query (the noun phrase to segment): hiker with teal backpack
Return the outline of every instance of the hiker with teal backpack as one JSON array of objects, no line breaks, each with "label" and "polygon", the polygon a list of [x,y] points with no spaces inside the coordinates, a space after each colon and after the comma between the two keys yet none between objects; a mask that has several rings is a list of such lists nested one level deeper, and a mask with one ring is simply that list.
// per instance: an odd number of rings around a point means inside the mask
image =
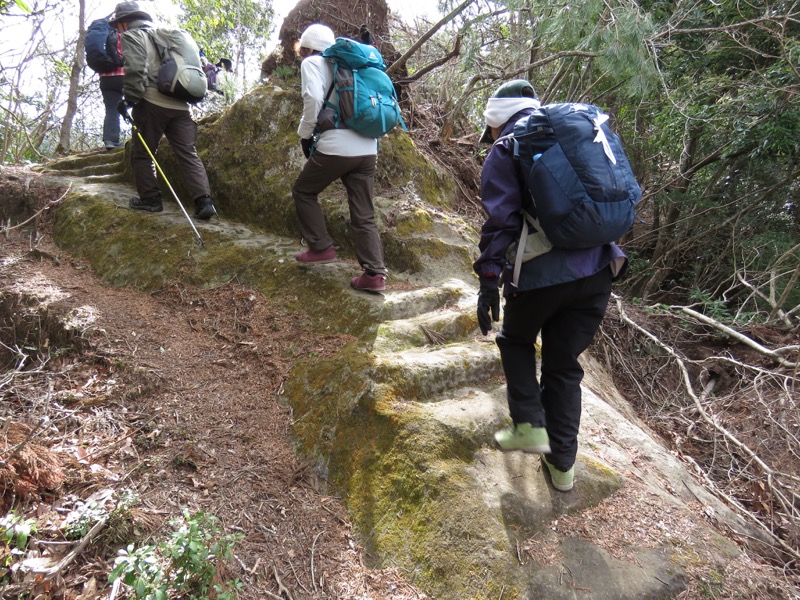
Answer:
[{"label": "hiker with teal backpack", "polygon": [[130,108],[135,134],[132,139],[132,164],[138,195],[128,202],[131,209],[149,212],[161,212],[163,208],[161,190],[158,184],[153,156],[156,152],[162,137],[166,136],[181,168],[185,183],[195,207],[194,218],[209,220],[216,212],[212,202],[206,170],[196,151],[197,125],[191,117],[189,104],[201,101],[207,92],[207,81],[200,65],[199,49],[194,41],[182,30],[154,28],[149,14],[141,10],[135,0],[118,3],[110,23],[120,33],[125,72],[123,83],[124,100],[119,103],[118,110],[127,119]]},{"label": "hiker with teal backpack", "polygon": [[[484,336],[500,318],[500,286],[505,299],[502,327],[496,337],[507,384],[507,397],[512,425],[497,432],[494,439],[501,450],[540,454],[555,489],[565,492],[573,488],[581,410],[581,382],[584,374],[577,357],[589,346],[604,316],[613,283],[628,263],[624,254],[613,241],[632,224],[633,210],[641,194],[615,136],[606,126],[607,117],[591,106],[578,104],[541,105],[530,82],[513,80],[500,86],[486,104],[485,117],[486,127],[480,142],[493,144],[482,169],[481,200],[487,214],[479,242],[480,255],[473,267],[481,280],[476,317]],[[536,340],[541,333],[541,376],[536,374]],[[563,219],[549,219],[555,211],[567,216]],[[577,153],[581,160],[569,161]]]},{"label": "hiker with teal backpack", "polygon": [[[298,43],[298,53],[301,58],[301,89],[303,101],[303,111],[298,130],[302,151],[307,160],[292,189],[300,229],[308,249],[295,255],[297,261],[308,264],[334,262],[337,256],[333,241],[328,232],[318,195],[338,178],[347,190],[351,229],[356,256],[363,270],[362,275],[351,278],[351,286],[360,291],[379,292],[384,290],[387,273],[384,261],[382,244],[376,223],[373,195],[378,146],[377,138],[385,134],[399,115],[396,98],[376,98],[374,103],[379,109],[377,116],[359,114],[353,106],[360,103],[354,92],[352,82],[348,88],[343,79],[353,80],[355,76],[352,70],[340,67],[331,52],[340,47],[360,51],[365,61],[363,72],[378,71],[388,80],[382,71],[383,61],[376,49],[345,38],[336,39],[331,29],[321,24],[311,24],[302,34]],[[377,66],[367,65],[370,61]]]}]

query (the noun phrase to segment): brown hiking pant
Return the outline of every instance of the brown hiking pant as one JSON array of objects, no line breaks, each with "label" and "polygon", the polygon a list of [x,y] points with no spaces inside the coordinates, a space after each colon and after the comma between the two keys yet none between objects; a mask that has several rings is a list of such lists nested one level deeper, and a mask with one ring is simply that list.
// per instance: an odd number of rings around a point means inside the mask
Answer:
[{"label": "brown hiking pant", "polygon": [[326,155],[316,151],[307,162],[293,185],[292,192],[302,235],[311,250],[322,251],[331,246],[333,241],[328,232],[323,213],[317,196],[336,179],[340,179],[347,190],[350,218],[350,226],[357,258],[362,267],[376,273],[386,273],[381,242],[375,219],[373,196],[376,155],[351,157]]},{"label": "brown hiking pant", "polygon": [[[189,111],[164,108],[143,100],[133,107],[132,114],[134,122],[150,150],[155,155],[162,136],[166,136],[177,159],[191,200],[210,195],[210,188],[205,168],[196,151],[197,125],[192,119]],[[132,141],[132,165],[139,198],[148,199],[161,196],[155,165],[134,130]],[[164,172],[170,180],[174,174]]]}]

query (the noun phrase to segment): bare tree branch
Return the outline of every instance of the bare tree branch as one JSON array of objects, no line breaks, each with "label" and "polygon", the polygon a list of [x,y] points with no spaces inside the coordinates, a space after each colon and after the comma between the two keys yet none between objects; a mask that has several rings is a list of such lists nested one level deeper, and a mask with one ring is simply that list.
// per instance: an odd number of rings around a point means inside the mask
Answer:
[{"label": "bare tree branch", "polygon": [[411,56],[440,29],[455,18],[459,14],[472,4],[476,0],[465,0],[461,4],[435,24],[413,44],[409,50],[387,68],[386,73],[390,75],[403,67]]},{"label": "bare tree branch", "polygon": [[775,360],[782,366],[792,369],[798,367],[798,363],[788,361],[783,358],[783,354],[800,351],[800,346],[788,346],[774,350],[770,350],[746,336],[719,322],[688,307],[679,307],[683,312],[702,322],[711,326],[742,343]]},{"label": "bare tree branch", "polygon": [[460,50],[462,39],[459,35],[456,39],[453,50],[444,56],[430,63],[424,67],[416,71],[413,76],[397,81],[398,84],[403,85],[416,81],[431,71],[447,62],[460,54]]}]

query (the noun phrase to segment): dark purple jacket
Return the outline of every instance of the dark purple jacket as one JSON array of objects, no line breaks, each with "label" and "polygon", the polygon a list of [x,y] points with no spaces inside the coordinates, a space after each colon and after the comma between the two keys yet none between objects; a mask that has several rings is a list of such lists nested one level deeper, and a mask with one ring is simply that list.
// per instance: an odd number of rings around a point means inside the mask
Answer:
[{"label": "dark purple jacket", "polygon": [[[627,263],[625,255],[615,243],[593,248],[576,250],[554,248],[545,254],[523,263],[518,286],[514,288],[511,283],[513,265],[507,258],[507,252],[510,245],[519,239],[521,233],[523,201],[526,192],[525,185],[518,167],[514,162],[509,142],[505,141],[492,147],[484,163],[481,181],[481,200],[488,217],[482,228],[479,246],[481,253],[474,265],[475,272],[480,276],[493,275],[498,277],[504,275],[504,295],[568,282],[588,277],[611,265],[614,277],[621,273]],[[530,113],[535,109],[524,109],[510,118],[502,128],[500,136],[510,134],[516,121]]]}]

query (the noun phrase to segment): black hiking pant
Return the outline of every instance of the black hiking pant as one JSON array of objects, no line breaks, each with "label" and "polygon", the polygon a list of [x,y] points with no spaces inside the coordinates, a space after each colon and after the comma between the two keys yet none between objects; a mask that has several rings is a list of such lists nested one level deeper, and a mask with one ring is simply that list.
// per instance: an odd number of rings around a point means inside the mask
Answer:
[{"label": "black hiking pant", "polygon": [[[610,296],[612,275],[608,267],[594,275],[567,283],[516,293],[506,298],[502,328],[496,338],[507,383],[507,398],[513,423],[529,423],[536,427],[547,427],[552,452],[546,459],[560,471],[566,471],[573,466],[577,453],[577,442],[581,413],[581,383],[584,373],[578,358],[591,342],[603,318]],[[537,378],[535,341],[541,331],[541,379]]]},{"label": "black hiking pant", "polygon": [[[132,114],[134,122],[151,152],[155,155],[162,136],[166,136],[177,159],[190,200],[211,195],[206,170],[196,151],[197,126],[188,110],[165,108],[143,100],[133,107]],[[140,199],[152,199],[161,196],[154,163],[135,131],[132,140],[132,165],[137,189]],[[174,174],[168,172],[167,177],[171,180]]]}]

